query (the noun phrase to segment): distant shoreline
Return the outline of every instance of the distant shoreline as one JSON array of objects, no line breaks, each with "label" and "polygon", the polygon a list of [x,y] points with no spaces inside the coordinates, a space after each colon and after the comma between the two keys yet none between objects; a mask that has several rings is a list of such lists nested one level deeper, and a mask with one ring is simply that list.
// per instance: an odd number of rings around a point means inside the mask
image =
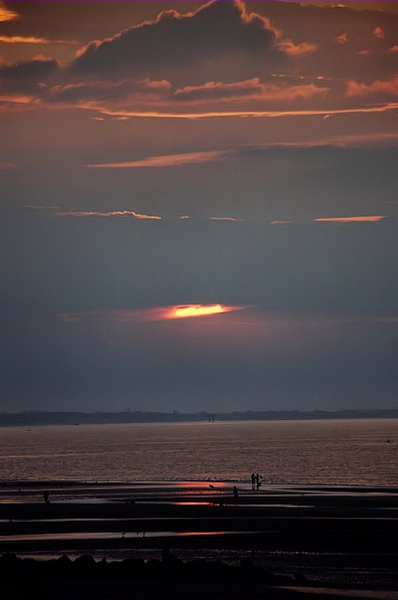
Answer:
[{"label": "distant shoreline", "polygon": [[398,419],[398,409],[348,409],[350,410],[328,411],[319,410],[309,411],[257,411],[209,412],[205,411],[193,413],[186,413],[177,411],[167,412],[144,411],[104,412],[52,412],[42,411],[4,412],[0,413],[0,427],[47,425],[123,424],[156,423],[232,422],[237,421],[269,421],[292,420],[322,420],[345,419]]}]

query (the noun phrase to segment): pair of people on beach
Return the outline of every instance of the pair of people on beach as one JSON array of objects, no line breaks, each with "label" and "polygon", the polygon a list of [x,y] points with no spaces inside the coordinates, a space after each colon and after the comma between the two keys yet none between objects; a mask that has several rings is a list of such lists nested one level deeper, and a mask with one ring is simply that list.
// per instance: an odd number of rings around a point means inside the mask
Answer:
[{"label": "pair of people on beach", "polygon": [[252,490],[259,490],[261,483],[262,476],[257,473],[255,475],[254,471],[251,475]]}]

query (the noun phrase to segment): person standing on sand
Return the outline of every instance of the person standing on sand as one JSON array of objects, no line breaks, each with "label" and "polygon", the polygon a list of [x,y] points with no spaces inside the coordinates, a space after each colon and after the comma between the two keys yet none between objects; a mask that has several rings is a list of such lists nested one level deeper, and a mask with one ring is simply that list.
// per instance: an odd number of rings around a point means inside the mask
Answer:
[{"label": "person standing on sand", "polygon": [[255,476],[256,489],[258,492],[261,484],[262,475],[261,477],[257,472]]},{"label": "person standing on sand", "polygon": [[254,491],[255,489],[255,480],[256,482],[254,471],[251,475],[252,490]]}]

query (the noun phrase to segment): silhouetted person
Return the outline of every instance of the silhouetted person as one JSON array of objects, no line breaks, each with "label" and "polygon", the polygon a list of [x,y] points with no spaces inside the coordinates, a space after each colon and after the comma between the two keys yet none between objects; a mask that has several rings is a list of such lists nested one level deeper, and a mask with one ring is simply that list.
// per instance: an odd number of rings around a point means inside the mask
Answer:
[{"label": "silhouetted person", "polygon": [[252,473],[251,476],[252,490],[255,490],[255,487],[256,477],[254,473]]},{"label": "silhouetted person", "polygon": [[256,472],[255,478],[256,490],[258,491],[260,487],[261,483],[261,481],[262,477],[257,473]]},{"label": "silhouetted person", "polygon": [[233,486],[233,496],[236,500],[238,497],[238,488],[235,486]]},{"label": "silhouetted person", "polygon": [[43,498],[46,504],[49,504],[49,493],[46,489],[43,493]]}]

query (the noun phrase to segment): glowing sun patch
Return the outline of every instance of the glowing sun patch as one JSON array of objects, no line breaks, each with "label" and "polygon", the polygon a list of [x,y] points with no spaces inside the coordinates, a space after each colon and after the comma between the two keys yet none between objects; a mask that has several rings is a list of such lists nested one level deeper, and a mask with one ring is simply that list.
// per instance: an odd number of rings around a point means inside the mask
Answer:
[{"label": "glowing sun patch", "polygon": [[240,307],[232,307],[224,306],[220,304],[213,305],[189,305],[175,306],[170,308],[166,313],[165,318],[171,319],[197,317],[208,316],[239,310]]}]

